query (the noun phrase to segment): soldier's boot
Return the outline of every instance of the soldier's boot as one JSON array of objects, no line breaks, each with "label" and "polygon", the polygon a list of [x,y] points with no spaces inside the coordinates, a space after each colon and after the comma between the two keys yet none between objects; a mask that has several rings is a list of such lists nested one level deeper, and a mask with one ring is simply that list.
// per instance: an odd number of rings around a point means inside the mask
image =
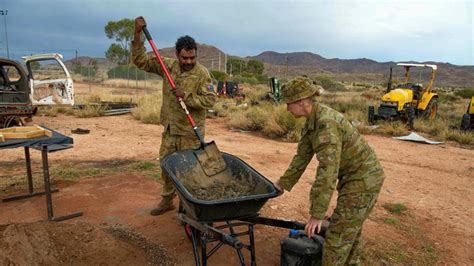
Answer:
[{"label": "soldier's boot", "polygon": [[159,204],[158,207],[151,210],[150,214],[154,216],[162,215],[164,213],[175,209],[175,207],[173,204],[173,198],[169,197],[164,197]]}]

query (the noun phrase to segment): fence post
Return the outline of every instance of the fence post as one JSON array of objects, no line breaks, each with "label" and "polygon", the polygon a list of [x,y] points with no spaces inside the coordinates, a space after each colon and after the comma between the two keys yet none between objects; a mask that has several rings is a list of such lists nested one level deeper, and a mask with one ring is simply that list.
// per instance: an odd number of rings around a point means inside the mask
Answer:
[{"label": "fence post", "polygon": [[90,78],[90,67],[86,68],[88,69],[88,77],[89,89],[89,93],[91,93],[91,86],[90,81],[91,83]]},{"label": "fence post", "polygon": [[130,64],[128,64],[127,69],[127,86],[129,89],[129,83],[130,75],[129,77],[130,73]]}]

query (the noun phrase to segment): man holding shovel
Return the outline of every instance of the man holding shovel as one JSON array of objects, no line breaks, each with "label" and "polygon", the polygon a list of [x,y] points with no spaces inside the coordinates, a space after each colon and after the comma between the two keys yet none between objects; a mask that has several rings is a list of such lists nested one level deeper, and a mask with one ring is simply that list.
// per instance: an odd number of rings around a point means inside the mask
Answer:
[{"label": "man holding shovel", "polygon": [[[216,94],[212,91],[208,90],[211,80],[209,73],[206,68],[197,62],[197,46],[193,38],[187,35],[179,38],[175,44],[177,60],[165,58],[163,60],[173,79],[177,88],[171,90],[169,81],[165,79],[165,75],[164,71],[154,56],[148,56],[141,37],[142,28],[147,26],[143,17],[137,17],[135,20],[135,28],[134,39],[132,43],[132,60],[137,67],[145,71],[157,74],[163,77],[163,97],[161,111],[161,123],[164,127],[159,154],[160,159],[176,151],[187,149],[192,149],[200,147],[200,141],[194,135],[193,128],[190,126],[184,113],[176,99],[176,96],[182,98],[194,120],[197,126],[201,128],[203,136],[205,132],[205,124],[206,110],[212,108],[216,100]],[[163,172],[161,174],[164,184],[161,194],[162,199],[157,208],[153,209],[150,214],[153,215],[160,215],[175,208],[173,204],[173,199],[176,195],[175,189],[169,177]]]},{"label": "man holding shovel", "polygon": [[[315,96],[319,95],[320,89],[307,77],[298,77],[282,86],[282,99],[287,105],[287,109],[296,117],[305,117],[306,121],[298,147],[297,152],[287,170],[277,183],[277,186],[290,191],[300,178],[315,154],[319,164],[317,169],[316,180],[312,186],[310,193],[310,218],[305,228],[306,234],[310,236],[320,231],[323,219],[331,215],[331,220],[326,235],[323,251],[323,265],[336,265],[359,264],[358,251],[363,223],[370,213],[375,204],[384,180],[383,170],[373,150],[350,122],[340,113],[316,101]],[[337,205],[332,216],[328,209],[333,192],[336,187],[338,192]]]}]

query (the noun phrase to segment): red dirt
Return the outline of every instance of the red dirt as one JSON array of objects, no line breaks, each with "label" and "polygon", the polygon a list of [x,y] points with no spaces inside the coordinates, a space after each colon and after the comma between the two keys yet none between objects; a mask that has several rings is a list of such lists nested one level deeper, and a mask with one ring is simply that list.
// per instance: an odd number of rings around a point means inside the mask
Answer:
[{"label": "red dirt", "polygon": [[[433,241],[440,256],[439,264],[472,264],[474,256],[474,207],[474,190],[472,186],[474,178],[473,150],[459,148],[449,144],[434,146],[399,141],[386,137],[368,135],[366,139],[375,150],[385,169],[387,178],[372,217],[382,216],[387,212],[381,207],[383,203],[401,202],[407,206],[421,228],[427,233],[426,237]],[[178,222],[174,211],[158,217],[152,217],[147,212],[158,203],[161,185],[140,172],[127,172],[81,180],[77,182],[55,182],[61,190],[53,195],[54,211],[57,216],[80,210],[85,213],[82,217],[59,223],[74,224],[79,221],[95,225],[104,223],[129,225],[151,240],[164,246],[170,255],[181,265],[194,265],[191,245]],[[81,119],[65,116],[36,118],[35,122],[69,135],[72,128],[88,128],[92,132],[87,135],[73,135],[75,148],[50,154],[50,165],[70,162],[124,160],[156,160],[162,131],[161,126],[143,124],[126,115],[122,116]],[[209,119],[206,140],[215,140],[220,150],[238,156],[272,181],[276,181],[285,170],[296,150],[296,144],[280,142],[259,137],[249,133],[235,132],[227,129],[225,119]],[[313,161],[293,191],[268,202],[261,211],[262,215],[305,222],[308,217],[308,200],[309,190],[314,178],[317,161]],[[0,224],[25,223],[46,219],[45,201],[42,196],[0,204]],[[279,265],[279,242],[288,231],[270,227],[256,226],[257,263],[261,265]],[[18,164],[10,170],[0,173],[0,178],[6,178],[7,174],[20,172],[23,167],[23,153],[20,149],[0,150],[0,165]],[[210,265],[239,265],[235,252],[230,247],[225,247],[210,259]],[[386,225],[381,224],[370,218],[363,228],[367,238],[391,234]],[[32,160],[37,166],[40,161],[39,152],[32,151]],[[0,192],[0,198],[7,194]]]}]

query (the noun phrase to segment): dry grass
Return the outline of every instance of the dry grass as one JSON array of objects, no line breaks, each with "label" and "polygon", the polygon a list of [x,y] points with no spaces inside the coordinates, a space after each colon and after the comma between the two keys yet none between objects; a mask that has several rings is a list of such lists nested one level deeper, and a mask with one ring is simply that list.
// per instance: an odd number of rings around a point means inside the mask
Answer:
[{"label": "dry grass", "polygon": [[102,84],[112,87],[119,88],[134,88],[150,90],[156,90],[158,87],[161,91],[162,85],[162,80],[157,80],[153,79],[149,80],[137,80],[117,79],[107,79],[102,82]]},{"label": "dry grass", "polygon": [[162,92],[157,92],[152,94],[140,96],[137,101],[139,107],[133,108],[132,114],[134,118],[148,124],[159,124],[160,122],[161,107],[162,101]]},{"label": "dry grass", "polygon": [[[303,122],[298,122],[285,110],[287,105],[273,105],[269,102],[261,100],[270,89],[265,85],[252,86],[248,85],[243,85],[246,96],[247,108],[235,108],[229,99],[219,101],[216,105],[216,109],[219,116],[231,116],[229,127],[238,128],[243,130],[258,131],[271,138],[278,138],[289,141],[297,141]],[[372,105],[377,107],[380,103],[380,97],[385,93],[385,89],[371,85],[357,84],[357,88],[364,88],[364,90],[359,89],[342,92],[328,92],[318,98],[320,102],[342,113],[364,134],[377,134],[393,136],[406,135],[410,132],[403,121],[379,121],[377,128],[369,127],[367,120],[368,106]],[[474,133],[458,131],[462,115],[465,111],[468,104],[466,100],[458,97],[449,97],[445,99],[440,99],[438,118],[433,121],[420,118],[415,119],[414,131],[422,133],[433,139],[443,141],[453,141],[465,145],[474,145]],[[256,102],[260,103],[257,105],[251,105]]]}]

